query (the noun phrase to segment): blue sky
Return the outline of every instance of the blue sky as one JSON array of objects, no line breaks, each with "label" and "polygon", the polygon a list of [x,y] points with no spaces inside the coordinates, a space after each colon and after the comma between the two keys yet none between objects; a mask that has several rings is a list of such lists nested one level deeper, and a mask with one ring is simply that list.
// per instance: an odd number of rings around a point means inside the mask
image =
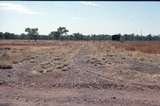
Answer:
[{"label": "blue sky", "polygon": [[0,15],[1,19],[0,24],[0,32],[13,32],[18,34],[23,33],[26,27],[39,27],[39,34],[48,34],[52,31],[56,30],[60,26],[64,26],[70,31],[69,33],[79,32],[85,34],[114,34],[118,33],[125,34],[123,33],[148,34],[160,34],[160,2],[107,2],[103,1],[99,2],[90,2],[82,1],[72,2],[74,1],[67,2],[61,1],[57,2],[51,1],[11,1],[0,1]]}]

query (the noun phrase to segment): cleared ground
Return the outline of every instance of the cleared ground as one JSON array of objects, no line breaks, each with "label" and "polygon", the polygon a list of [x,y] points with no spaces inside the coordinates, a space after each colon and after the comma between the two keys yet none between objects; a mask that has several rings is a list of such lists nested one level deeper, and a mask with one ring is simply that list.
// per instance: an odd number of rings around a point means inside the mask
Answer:
[{"label": "cleared ground", "polygon": [[[38,42],[28,41],[11,40],[5,41],[5,40],[0,42],[0,56],[1,54],[0,66],[2,66],[0,70],[0,106],[160,106],[160,53],[160,42],[124,42],[100,41],[102,42],[94,41],[36,41]],[[6,66],[10,66],[9,68]]]}]

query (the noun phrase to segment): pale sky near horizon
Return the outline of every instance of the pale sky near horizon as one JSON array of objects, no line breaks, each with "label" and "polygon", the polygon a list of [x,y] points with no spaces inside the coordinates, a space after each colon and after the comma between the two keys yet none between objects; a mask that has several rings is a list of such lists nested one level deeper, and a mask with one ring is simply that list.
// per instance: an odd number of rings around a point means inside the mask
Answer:
[{"label": "pale sky near horizon", "polygon": [[29,27],[33,28],[35,27],[39,28],[39,34],[48,34],[52,31],[56,30],[60,26],[65,26],[70,32],[68,33],[72,33],[79,32],[85,34],[115,34],[119,33],[124,34],[124,33],[147,34],[160,34],[160,2],[107,2],[103,1],[100,2],[96,1],[92,2],[82,1],[65,1],[67,2],[61,1],[6,1],[0,1],[0,32],[11,32],[19,34],[24,32],[24,28]]}]

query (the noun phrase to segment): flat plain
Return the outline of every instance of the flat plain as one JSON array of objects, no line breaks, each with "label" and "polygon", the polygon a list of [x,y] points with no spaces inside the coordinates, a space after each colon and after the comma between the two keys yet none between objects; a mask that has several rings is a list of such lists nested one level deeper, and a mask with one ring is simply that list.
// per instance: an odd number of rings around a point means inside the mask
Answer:
[{"label": "flat plain", "polygon": [[1,40],[0,43],[0,106],[160,106],[160,41],[128,41],[124,42],[104,41],[59,41],[39,40],[36,42],[28,40]]}]

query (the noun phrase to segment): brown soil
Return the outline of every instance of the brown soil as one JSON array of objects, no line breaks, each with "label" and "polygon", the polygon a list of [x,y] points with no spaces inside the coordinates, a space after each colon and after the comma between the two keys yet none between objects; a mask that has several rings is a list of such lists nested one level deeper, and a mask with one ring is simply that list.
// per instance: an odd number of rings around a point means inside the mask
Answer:
[{"label": "brown soil", "polygon": [[[14,46],[12,41],[2,41],[6,43],[1,43],[0,48],[9,47],[8,53],[13,63],[13,69],[0,69],[0,106],[160,106],[160,56],[157,54],[151,54],[139,53],[132,51],[132,52],[121,49],[116,49],[111,42],[88,42],[80,41],[82,42],[64,41],[58,42],[40,41],[39,40],[40,44],[33,45],[27,44],[27,41],[25,41],[26,45],[24,46],[22,41],[17,41]],[[39,46],[44,43],[43,47]],[[47,46],[48,43],[51,46]]]}]

